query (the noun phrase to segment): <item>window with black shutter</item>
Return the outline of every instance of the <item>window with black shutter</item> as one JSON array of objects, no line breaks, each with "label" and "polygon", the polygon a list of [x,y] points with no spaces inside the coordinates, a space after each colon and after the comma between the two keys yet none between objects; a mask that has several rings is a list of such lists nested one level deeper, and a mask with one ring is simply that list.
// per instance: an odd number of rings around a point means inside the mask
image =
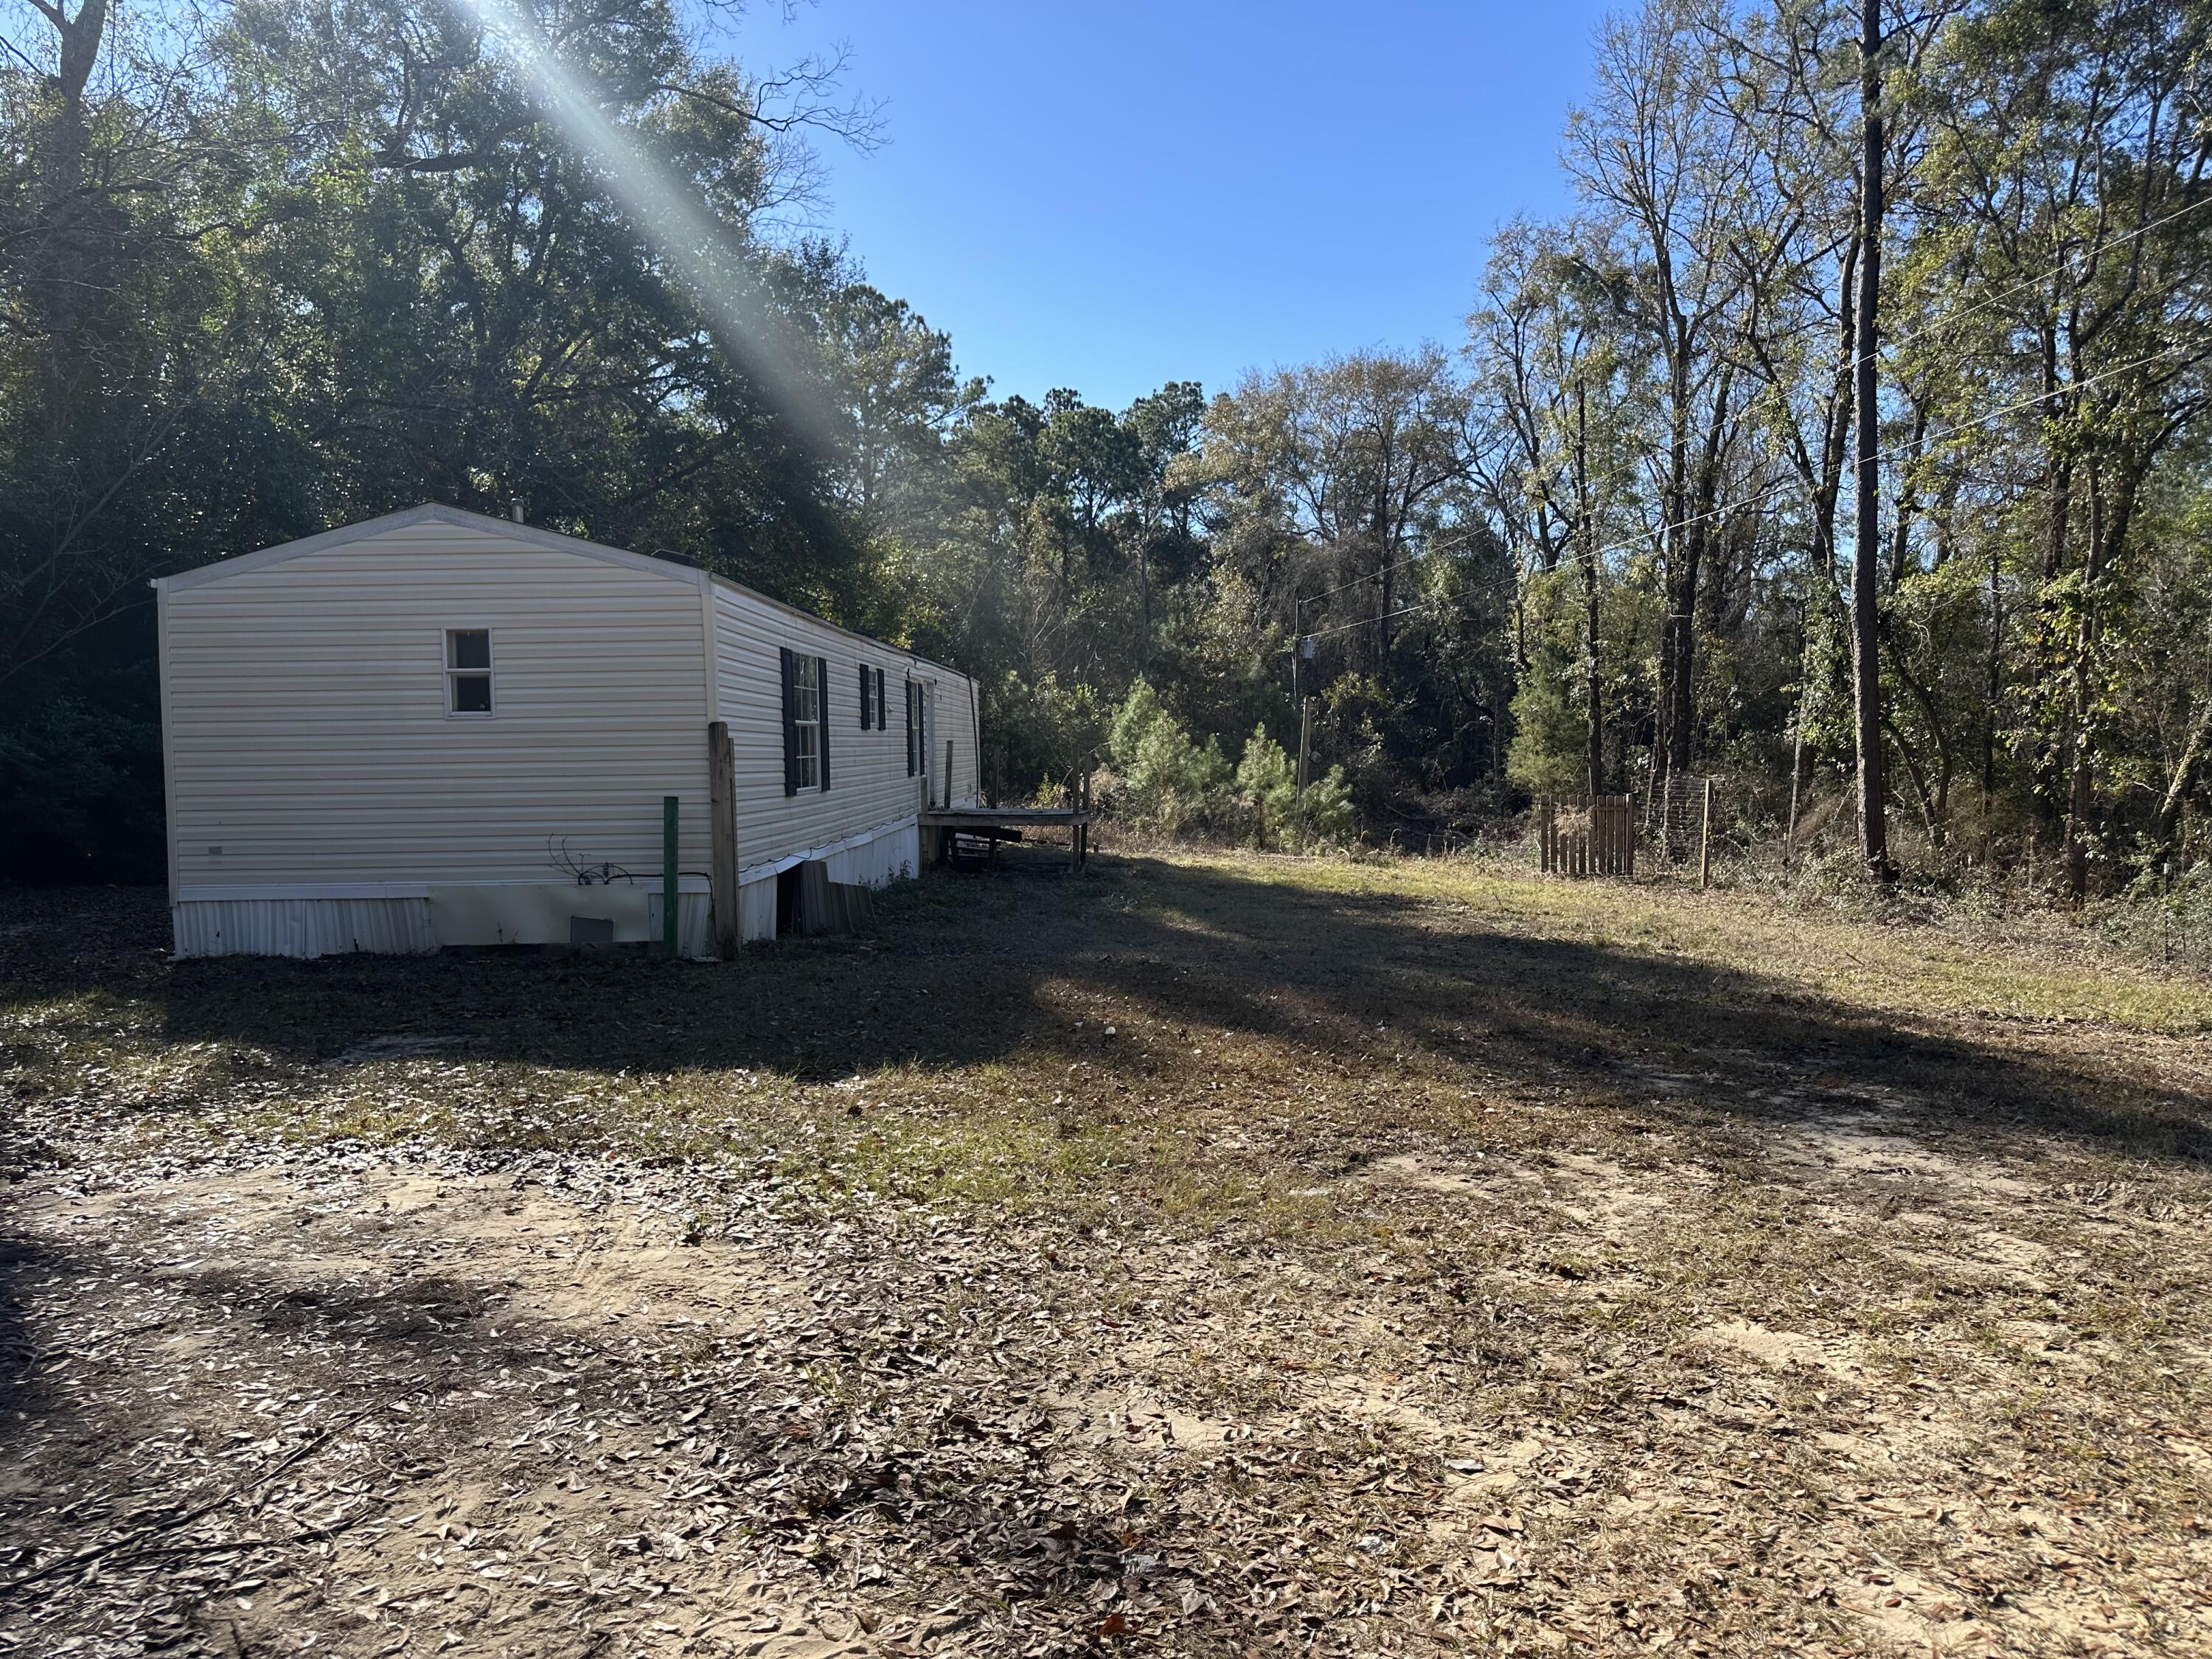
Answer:
[{"label": "window with black shutter", "polygon": [[872,696],[874,682],[871,670],[864,664],[859,669],[860,708],[860,727],[863,730],[871,729],[873,723]]}]

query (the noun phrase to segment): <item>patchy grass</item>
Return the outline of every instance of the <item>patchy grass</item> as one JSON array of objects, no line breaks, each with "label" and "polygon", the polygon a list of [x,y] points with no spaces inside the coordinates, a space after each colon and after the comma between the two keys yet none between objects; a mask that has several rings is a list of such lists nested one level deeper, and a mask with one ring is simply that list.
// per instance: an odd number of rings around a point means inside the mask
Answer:
[{"label": "patchy grass", "polygon": [[[1175,1651],[1530,1650],[2212,1651],[2209,984],[2130,964],[2051,928],[1996,939],[1657,884],[1546,883],[1491,865],[1165,856],[1103,860],[1079,879],[1020,854],[990,875],[935,877],[884,896],[873,939],[784,943],[714,966],[623,954],[167,963],[158,898],[138,893],[9,896],[0,910],[0,1162],[9,1176],[0,1407],[27,1428],[0,1451],[0,1632],[7,1643],[258,1643],[310,1632],[331,1652],[1073,1651],[1127,1642]],[[183,1520],[133,1509],[118,1468],[210,1505]]]}]

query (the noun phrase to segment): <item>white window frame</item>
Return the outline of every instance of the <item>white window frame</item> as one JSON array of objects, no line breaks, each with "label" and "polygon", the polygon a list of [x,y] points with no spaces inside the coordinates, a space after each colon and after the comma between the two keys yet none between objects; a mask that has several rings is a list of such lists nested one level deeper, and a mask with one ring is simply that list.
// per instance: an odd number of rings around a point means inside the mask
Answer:
[{"label": "white window frame", "polygon": [[[793,663],[793,720],[797,786],[800,791],[820,789],[820,748],[823,706],[820,659],[814,654],[794,651]],[[805,712],[811,696],[814,708],[811,716]]]},{"label": "white window frame", "polygon": [[[446,628],[441,634],[441,643],[446,716],[448,720],[477,720],[495,718],[499,705],[496,687],[496,647],[494,629],[487,625],[465,625]],[[486,665],[483,668],[461,668],[455,665],[457,636],[474,633],[484,635],[486,644]],[[490,708],[483,710],[461,710],[458,706],[456,681],[464,677],[474,678],[480,676],[485,679]]]}]

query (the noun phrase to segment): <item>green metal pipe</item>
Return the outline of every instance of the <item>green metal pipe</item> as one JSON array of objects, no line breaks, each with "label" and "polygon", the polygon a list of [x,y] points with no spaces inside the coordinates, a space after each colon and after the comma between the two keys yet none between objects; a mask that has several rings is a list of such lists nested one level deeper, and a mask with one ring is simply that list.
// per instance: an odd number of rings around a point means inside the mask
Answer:
[{"label": "green metal pipe", "polygon": [[663,938],[665,954],[672,958],[678,954],[678,796],[664,796],[663,828]]}]

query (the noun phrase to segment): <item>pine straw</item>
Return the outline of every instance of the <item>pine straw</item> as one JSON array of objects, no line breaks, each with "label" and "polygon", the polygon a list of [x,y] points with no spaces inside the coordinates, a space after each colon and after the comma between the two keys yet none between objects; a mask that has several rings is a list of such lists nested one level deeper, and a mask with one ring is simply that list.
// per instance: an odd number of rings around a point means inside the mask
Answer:
[{"label": "pine straw", "polygon": [[2208,988],[2057,945],[2046,952],[1646,885],[1541,884],[1489,866],[1155,857],[1103,861],[1081,879],[1019,854],[988,876],[935,878],[883,903],[875,939],[781,944],[728,967],[534,953],[167,964],[157,896],[10,895],[1,909],[0,1651],[422,1654],[1634,1651],[2212,1652],[2212,1298],[2207,1298]]}]

